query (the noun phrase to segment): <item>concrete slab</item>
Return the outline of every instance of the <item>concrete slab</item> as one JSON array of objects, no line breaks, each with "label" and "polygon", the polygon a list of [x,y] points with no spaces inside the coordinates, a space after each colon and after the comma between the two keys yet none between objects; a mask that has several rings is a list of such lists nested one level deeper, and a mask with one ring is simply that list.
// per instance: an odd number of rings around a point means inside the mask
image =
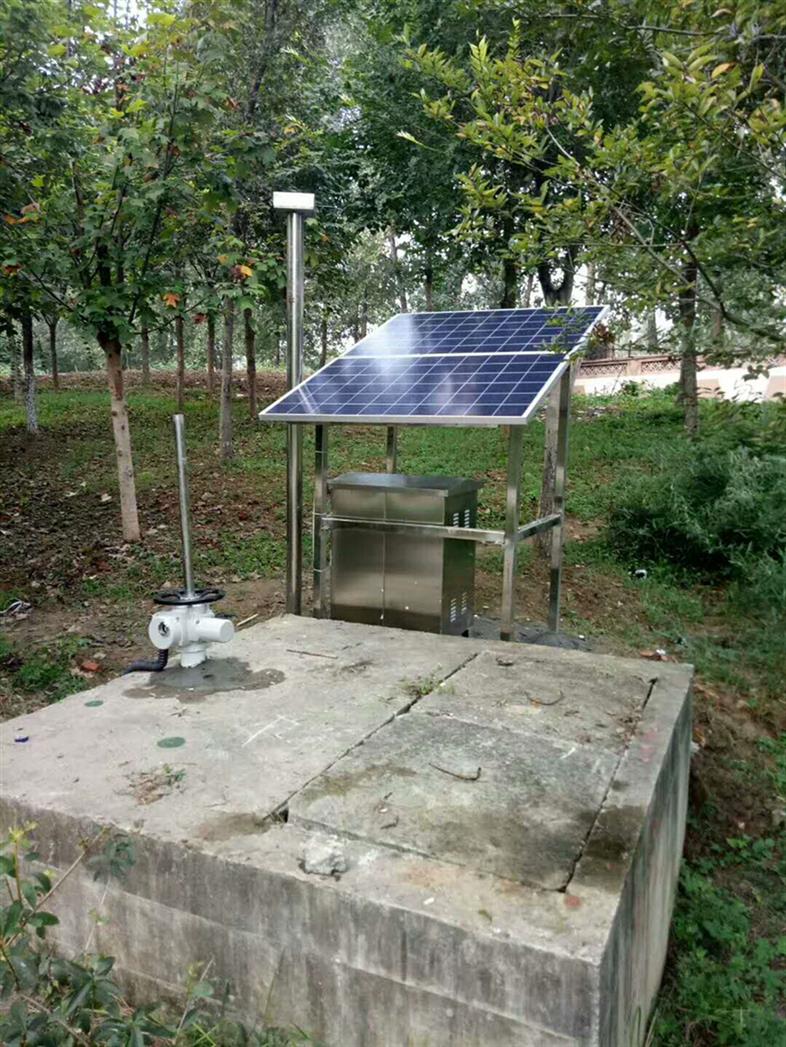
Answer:
[{"label": "concrete slab", "polygon": [[341,760],[303,790],[290,803],[290,817],[297,824],[354,837],[436,858],[538,887],[557,890],[566,886],[607,790],[616,761],[612,754],[585,746],[564,747],[533,734],[525,741],[516,734],[477,726],[446,717],[404,716]]},{"label": "concrete slab", "polygon": [[[0,821],[6,825],[34,819],[44,861],[66,869],[82,839],[109,824],[130,835],[136,862],[123,882],[99,884],[78,868],[59,893],[60,943],[68,951],[90,947],[116,955],[119,975],[139,998],[181,992],[188,965],[206,962],[230,983],[235,1010],[252,1019],[305,1028],[324,1044],[345,1047],[520,1045],[640,1045],[662,968],[684,829],[690,744],[690,668],[586,654],[287,617],[244,631],[212,662],[210,678],[168,669],[163,679],[120,679],[0,727]],[[323,843],[341,858],[342,875],[313,875],[304,871],[304,853]]]}]

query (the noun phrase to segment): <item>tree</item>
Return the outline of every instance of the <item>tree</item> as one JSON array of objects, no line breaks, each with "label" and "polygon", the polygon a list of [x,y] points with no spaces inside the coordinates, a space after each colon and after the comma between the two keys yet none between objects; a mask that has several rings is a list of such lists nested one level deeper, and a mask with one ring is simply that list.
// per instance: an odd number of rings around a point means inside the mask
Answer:
[{"label": "tree", "polygon": [[[547,301],[554,293],[541,268],[557,259],[567,277],[575,268],[576,247],[643,311],[663,307],[675,317],[680,332],[681,384],[687,431],[697,431],[697,336],[700,305],[740,331],[758,335],[761,345],[746,347],[747,357],[768,355],[778,338],[778,290],[784,266],[782,139],[786,118],[779,100],[782,57],[768,45],[766,64],[751,42],[756,32],[750,11],[746,30],[739,34],[724,10],[709,19],[686,4],[676,20],[669,4],[610,4],[600,9],[551,8],[548,19],[564,19],[579,40],[588,28],[617,36],[622,42],[611,75],[623,79],[635,71],[634,106],[609,107],[600,91],[561,55],[528,54],[525,31],[515,22],[507,47],[497,56],[484,39],[470,49],[469,71],[439,52],[421,46],[412,58],[448,90],[439,98],[426,98],[426,109],[492,158],[521,168],[529,177],[529,189],[513,196],[494,177],[490,164],[474,166],[464,179],[469,221],[478,224],[484,212],[513,204],[527,216],[517,247],[531,259],[540,254],[537,266]],[[595,68],[602,67],[603,42],[588,50]],[[783,27],[784,17],[769,7],[770,30]],[[757,272],[762,280],[755,294],[743,275]],[[677,41],[678,55],[665,48],[663,40]]]},{"label": "tree", "polygon": [[2,176],[16,194],[31,197],[30,204],[13,214],[14,256],[8,260],[25,286],[39,288],[79,325],[93,332],[105,356],[117,461],[124,539],[135,540],[140,536],[130,436],[121,357],[123,345],[130,341],[146,305],[160,295],[159,272],[176,269],[185,237],[179,235],[193,213],[220,207],[232,194],[225,171],[235,145],[223,128],[228,96],[222,87],[234,29],[229,8],[218,2],[187,4],[181,12],[149,12],[144,29],[119,26],[94,7],[75,8],[69,21],[49,3],[35,7],[37,31],[31,36],[19,23],[14,3],[2,29],[19,39],[19,49],[28,56],[17,92],[41,114],[25,140],[10,145],[10,127],[1,124],[3,154],[7,144],[13,162]]}]

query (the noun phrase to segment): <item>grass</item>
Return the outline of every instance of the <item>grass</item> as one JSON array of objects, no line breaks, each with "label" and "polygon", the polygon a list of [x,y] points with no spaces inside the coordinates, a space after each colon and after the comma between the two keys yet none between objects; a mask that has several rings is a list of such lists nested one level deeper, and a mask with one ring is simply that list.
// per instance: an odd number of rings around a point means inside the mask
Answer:
[{"label": "grass", "polygon": [[[697,668],[695,735],[698,747],[686,855],[673,926],[670,957],[650,1040],[661,1047],[724,1045],[748,1047],[782,1042],[786,1003],[786,705],[783,697],[786,633],[775,599],[780,569],[774,560],[755,600],[715,577],[697,578],[664,563],[646,563],[647,577],[635,578],[631,569],[645,565],[623,561],[607,539],[603,526],[621,490],[685,453],[679,409],[667,394],[576,401],[571,437],[568,504],[574,538],[566,544],[565,625],[603,649],[634,655],[658,649]],[[116,477],[105,393],[76,390],[40,395],[41,437],[35,442],[24,437],[22,408],[0,398],[0,529],[6,536],[0,554],[0,611],[16,596],[31,601],[42,616],[94,605],[104,618],[124,614],[144,625],[149,592],[179,580],[179,542],[170,420],[176,402],[164,392],[130,394],[131,421],[145,543],[125,548],[117,538]],[[235,405],[236,458],[224,468],[216,461],[217,405],[202,392],[189,390],[186,411],[198,577],[216,583],[281,577],[285,554],[284,485],[284,428],[252,424],[241,399]],[[497,528],[503,523],[506,444],[500,430],[412,429],[400,431],[400,461],[405,472],[470,475],[484,481],[479,507],[481,524]],[[81,650],[79,639],[62,633],[0,639],[0,698],[5,716],[35,702],[55,701],[89,681],[72,673]],[[384,434],[369,427],[331,429],[331,472],[384,468]],[[524,513],[535,514],[542,457],[543,426],[536,422],[525,431]],[[701,422],[717,441],[730,440],[728,407],[705,402]],[[527,608],[538,566],[527,551],[521,558],[521,599]],[[751,442],[776,409],[744,409]],[[484,578],[497,577],[500,551],[483,550],[478,563]],[[311,433],[305,432],[305,511],[310,508]]]}]

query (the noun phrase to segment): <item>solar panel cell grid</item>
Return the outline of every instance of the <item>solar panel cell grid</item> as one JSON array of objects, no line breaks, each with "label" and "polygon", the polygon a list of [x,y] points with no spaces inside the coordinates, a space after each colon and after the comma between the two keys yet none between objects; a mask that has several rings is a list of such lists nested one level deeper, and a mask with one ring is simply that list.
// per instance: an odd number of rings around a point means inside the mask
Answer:
[{"label": "solar panel cell grid", "polygon": [[504,361],[487,356],[477,357],[436,356],[407,358],[344,357],[313,377],[267,411],[272,414],[315,418],[380,416],[446,418],[520,416],[542,391],[544,384],[563,364],[561,356],[542,354],[523,357],[506,357]]},{"label": "solar panel cell grid", "polygon": [[565,355],[577,346],[601,315],[601,306],[572,309],[506,310],[398,315],[262,412],[263,416],[281,420],[310,421],[369,420],[391,422],[421,421],[486,424],[523,422],[565,366]]},{"label": "solar panel cell grid", "polygon": [[543,350],[547,348],[571,351],[600,313],[602,307],[591,306],[567,310],[540,309],[536,310],[499,310],[462,313],[400,314],[354,346],[347,355],[357,356],[376,355],[422,355],[452,353],[501,353]]}]

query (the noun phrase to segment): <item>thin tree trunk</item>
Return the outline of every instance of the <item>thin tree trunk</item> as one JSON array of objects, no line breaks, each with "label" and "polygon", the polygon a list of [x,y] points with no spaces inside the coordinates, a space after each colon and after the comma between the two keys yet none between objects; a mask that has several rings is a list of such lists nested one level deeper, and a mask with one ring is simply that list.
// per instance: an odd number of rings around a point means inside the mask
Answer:
[{"label": "thin tree trunk", "polygon": [[[546,408],[544,443],[544,454],[539,516],[545,516],[554,513],[554,482],[556,477],[560,386],[558,382],[548,397]],[[572,264],[564,270],[563,280],[559,288],[554,287],[548,267],[539,268],[539,277],[545,300],[549,305],[556,304],[569,305],[573,287],[574,270]],[[543,557],[550,557],[552,544],[555,534],[553,530],[538,534],[535,546]],[[571,369],[571,379],[575,380],[576,368]]]},{"label": "thin tree trunk", "polygon": [[125,541],[139,541],[140,533],[128,415],[124,389],[124,380],[121,359],[121,345],[116,332],[100,332],[98,338],[106,356],[107,376],[111,400],[111,412],[119,482],[119,491],[123,537]]},{"label": "thin tree trunk", "polygon": [[150,384],[150,351],[149,328],[146,322],[141,325],[141,351],[142,381],[143,387],[147,388]]},{"label": "thin tree trunk", "polygon": [[500,303],[500,308],[507,309],[516,308],[518,303],[518,266],[516,260],[511,257],[505,257],[503,261],[503,291]]},{"label": "thin tree trunk", "polygon": [[57,316],[47,320],[47,324],[49,336],[49,350],[52,380],[52,385],[55,390],[59,390],[59,373],[56,335],[58,323],[58,318]]},{"label": "thin tree trunk", "polygon": [[249,411],[251,420],[256,420],[258,411],[257,402],[256,377],[256,356],[255,335],[251,308],[245,308],[243,312],[244,316],[244,335],[247,378]]},{"label": "thin tree trunk", "polygon": [[215,366],[215,315],[211,310],[207,316],[207,388],[210,395],[214,394],[215,378],[214,372]]},{"label": "thin tree trunk", "polygon": [[434,273],[433,266],[429,258],[424,273],[424,290],[426,311],[433,312]]},{"label": "thin tree trunk", "polygon": [[525,308],[531,308],[533,285],[534,287],[534,273],[530,272],[527,276],[523,295],[522,306]]},{"label": "thin tree trunk", "polygon": [[233,457],[232,393],[233,348],[235,303],[233,298],[228,298],[225,303],[222,357],[221,389],[220,406],[220,456],[222,461],[230,461]]},{"label": "thin tree trunk", "polygon": [[399,258],[399,250],[396,238],[395,230],[391,228],[388,233],[388,239],[390,258],[393,268],[395,282],[399,299],[400,309],[402,313],[408,312],[408,304],[405,284]]},{"label": "thin tree trunk", "polygon": [[684,285],[679,296],[679,309],[681,324],[680,397],[683,407],[685,428],[691,437],[697,436],[699,428],[698,393],[698,372],[695,333],[697,280],[698,274],[696,264],[691,260],[684,266]]},{"label": "thin tree trunk", "polygon": [[654,353],[658,350],[658,340],[657,319],[655,310],[651,310],[647,315],[647,322],[646,339],[648,349]]},{"label": "thin tree trunk", "polygon": [[364,298],[361,304],[361,309],[359,327],[359,334],[361,340],[366,337],[368,332],[369,304],[367,298],[367,294],[364,294]]},{"label": "thin tree trunk", "polygon": [[15,327],[12,321],[8,325],[8,342],[10,357],[10,362],[12,385],[14,401],[20,404],[24,399],[24,386],[20,364],[20,350],[17,343]]},{"label": "thin tree trunk", "polygon": [[178,413],[182,413],[184,409],[185,391],[185,346],[184,319],[182,311],[179,311],[175,318],[176,360],[177,375],[176,380],[177,409]]},{"label": "thin tree trunk", "polygon": [[712,343],[716,349],[722,349],[725,344],[725,330],[723,314],[720,308],[714,308],[712,312],[712,320],[711,329]]},{"label": "thin tree trunk", "polygon": [[327,308],[323,307],[320,325],[320,348],[319,367],[321,368],[325,366],[327,362],[328,344],[328,313]]},{"label": "thin tree trunk", "polygon": [[24,390],[26,413],[26,422],[27,432],[33,435],[38,432],[37,403],[36,398],[36,383],[34,367],[34,353],[33,322],[29,307],[24,307],[21,317],[22,341],[22,354],[24,374]]},{"label": "thin tree trunk", "polygon": [[587,263],[586,276],[585,305],[596,305],[596,267],[594,262]]}]

